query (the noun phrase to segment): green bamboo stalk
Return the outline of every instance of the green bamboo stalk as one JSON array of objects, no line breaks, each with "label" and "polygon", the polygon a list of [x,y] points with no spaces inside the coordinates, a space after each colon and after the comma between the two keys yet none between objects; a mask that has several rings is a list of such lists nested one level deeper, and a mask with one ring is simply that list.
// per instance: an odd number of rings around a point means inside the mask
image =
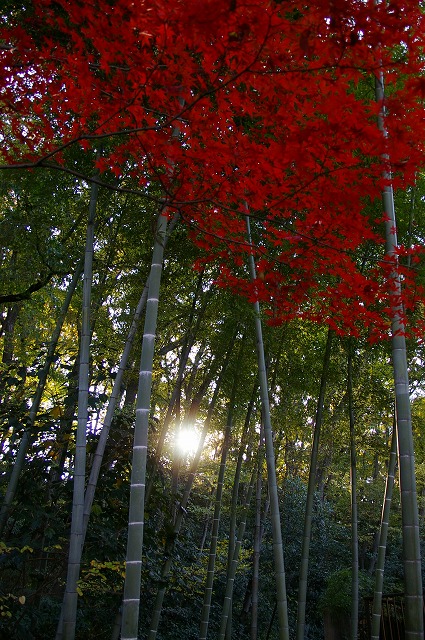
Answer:
[{"label": "green bamboo stalk", "polygon": [[[227,576],[230,570],[234,553],[234,549],[236,532],[237,510],[240,482],[242,467],[246,450],[246,442],[252,411],[254,399],[252,399],[244,424],[234,476],[232,491],[230,513],[230,521],[228,547],[227,566]],[[239,377],[235,376],[232,388],[229,406],[229,411],[233,409]],[[226,634],[226,639],[231,638],[232,620],[232,605],[230,605]],[[241,342],[241,347],[238,361],[240,367],[241,365],[242,354],[244,346],[245,335]],[[233,419],[232,413],[228,414],[228,422],[232,423]],[[255,390],[258,385],[255,382]]]},{"label": "green bamboo stalk", "polygon": [[160,587],[158,588],[154,605],[152,618],[149,627],[148,640],[155,640],[158,630],[164,598],[172,567],[175,544],[180,532],[183,521],[187,511],[187,506],[191,490],[202,452],[205,439],[208,433],[210,424],[218,395],[218,387],[211,401],[207,417],[204,423],[203,430],[195,457],[191,465],[190,470],[181,501],[176,507],[176,514],[172,530],[172,534],[166,543],[165,554],[165,560],[161,569]]},{"label": "green bamboo stalk", "polygon": [[39,374],[37,386],[29,412],[24,432],[19,447],[1,509],[0,514],[0,537],[5,527],[10,509],[16,494],[19,478],[24,466],[26,454],[31,443],[33,435],[32,432],[38,412],[51,365],[54,361],[54,357],[57,345],[68,309],[79,279],[83,270],[84,262],[82,259],[77,265],[58,316],[55,327],[50,340],[44,365]]},{"label": "green bamboo stalk", "polygon": [[120,397],[120,389],[130,353],[141,315],[146,304],[148,292],[148,282],[147,282],[137,305],[128,334],[111,394],[94,456],[89,478],[85,494],[83,522],[83,546],[93,502],[102,462],[110,430],[117,403]]},{"label": "green bamboo stalk", "polygon": [[304,520],[303,541],[302,545],[298,597],[297,631],[296,640],[304,640],[305,628],[306,603],[310,546],[314,499],[314,495],[316,483],[317,465],[321,427],[323,419],[324,401],[329,368],[333,335],[333,332],[329,328],[324,354],[322,372],[319,393],[317,404],[312,448],[310,462],[309,476]]},{"label": "green bamboo stalk", "polygon": [[[394,264],[394,269],[390,277],[392,283],[391,302],[391,324],[392,356],[395,391],[398,444],[398,456],[401,498],[403,543],[404,584],[405,596],[405,640],[423,640],[424,633],[422,581],[419,524],[415,472],[415,463],[412,428],[409,383],[406,349],[404,315],[401,300],[401,281],[397,266],[398,256],[397,226],[391,177],[389,171],[384,171],[385,186],[382,195],[385,218],[386,258]],[[383,72],[380,72],[376,78],[376,99],[383,105],[385,97]],[[385,126],[385,112],[382,106],[378,121],[379,128],[384,138],[388,135]],[[389,158],[384,156],[384,162],[388,163]]]},{"label": "green bamboo stalk", "polygon": [[[153,457],[153,461],[146,487],[145,499],[146,505],[150,498],[160,461],[163,448],[170,424],[172,420],[174,408],[180,391],[184,373],[190,353],[194,343],[199,326],[205,310],[206,306],[203,306],[198,315],[197,321],[193,330],[189,330],[182,347],[179,363],[179,368],[174,386],[163,423],[156,446],[156,449]],[[191,310],[188,326],[191,328],[198,298],[202,288],[203,274],[200,274]]]},{"label": "green bamboo stalk", "polygon": [[[100,471],[105,449],[117,403],[119,399],[122,382],[134,340],[141,316],[146,304],[148,292],[149,280],[148,278],[134,313],[123,351],[106,412],[95,453],[85,494],[84,506],[83,537],[83,546]],[[177,213],[170,222],[168,226],[167,234],[164,240],[164,247],[179,217]]]},{"label": "green bamboo stalk", "polygon": [[258,634],[258,620],[259,588],[259,565],[261,545],[261,515],[262,493],[262,481],[264,449],[263,444],[263,427],[261,427],[259,447],[258,457],[256,485],[255,508],[254,542],[253,547],[253,565],[251,591],[251,613],[250,636],[250,640],[257,640]]},{"label": "green bamboo stalk", "polygon": [[350,453],[351,517],[351,534],[352,556],[352,587],[351,610],[351,640],[357,640],[358,632],[359,598],[359,570],[358,547],[358,525],[357,502],[357,481],[356,458],[355,423],[353,401],[352,342],[350,338],[348,347],[347,376],[347,385],[348,407],[350,431]]},{"label": "green bamboo stalk", "polygon": [[217,482],[212,529],[204,595],[203,606],[201,614],[201,618],[199,636],[199,640],[206,640],[207,636],[211,605],[217,548],[219,527],[221,512],[221,506],[223,491],[226,462],[230,442],[231,424],[226,425]]},{"label": "green bamboo stalk", "polygon": [[208,434],[213,414],[221,387],[223,377],[228,365],[237,333],[236,329],[227,352],[220,374],[215,387],[196,452],[189,471],[182,497],[176,511],[172,534],[165,546],[165,559],[161,571],[160,587],[158,588],[155,600],[152,617],[149,628],[148,640],[155,640],[158,630],[164,597],[168,583],[172,566],[175,544],[179,535],[182,524],[187,511],[187,507],[193,482],[197,471],[202,453],[205,440]]},{"label": "green bamboo stalk", "polygon": [[[258,454],[255,506],[255,518],[253,548],[252,573],[251,588],[251,610],[250,633],[250,640],[257,640],[259,630],[258,625],[259,595],[259,576],[261,545],[264,532],[265,520],[270,506],[268,494],[263,512],[261,511],[263,482],[264,450],[264,426],[261,422],[260,430]],[[286,331],[282,331],[280,337],[277,349],[277,356],[274,364],[270,387],[272,397],[276,388],[278,372],[281,358],[283,353],[283,343]]]},{"label": "green bamboo stalk", "polygon": [[80,570],[81,549],[83,533],[83,519],[86,463],[86,441],[89,382],[89,366],[91,331],[90,313],[92,282],[92,270],[94,250],[94,224],[98,195],[98,184],[92,183],[86,239],[84,266],[82,321],[80,347],[77,426],[75,455],[74,460],[74,481],[72,515],[67,577],[61,615],[57,629],[56,640],[74,640],[76,629],[77,602],[78,598],[77,587]]},{"label": "green bamboo stalk", "polygon": [[[201,617],[199,636],[199,640],[206,640],[207,636],[211,606],[213,586],[218,539],[218,533],[220,518],[224,476],[227,452],[228,446],[226,446],[227,429],[225,432],[225,440],[223,444],[222,454],[217,483],[212,530],[211,537],[210,546],[203,605]],[[245,434],[251,419],[257,388],[257,382],[255,382],[250,402],[248,406],[244,427]],[[228,414],[228,422],[230,417]]]},{"label": "green bamboo stalk", "polygon": [[136,417],[133,450],[130,497],[127,548],[121,636],[122,640],[137,640],[139,615],[144,521],[144,506],[148,434],[154,350],[154,343],[156,331],[160,285],[163,261],[164,245],[167,227],[167,214],[163,210],[158,217],[156,233],[149,279],[149,287],[145,319],[136,410]]},{"label": "green bamboo stalk", "polygon": [[221,622],[218,640],[225,640],[226,632],[232,601],[234,584],[240,551],[246,526],[246,522],[254,484],[256,476],[256,468],[252,472],[244,506],[244,511],[243,516],[238,528],[232,561],[227,576],[226,588],[222,611]]},{"label": "green bamboo stalk", "polygon": [[374,595],[372,608],[371,629],[371,640],[379,640],[383,590],[384,572],[387,538],[392,497],[395,478],[395,472],[397,461],[397,434],[396,421],[394,420],[389,461],[387,474],[385,491],[381,519],[377,562],[375,578]]},{"label": "green bamboo stalk", "polygon": [[[273,546],[273,552],[277,593],[277,608],[279,624],[279,640],[289,640],[289,630],[285,574],[280,514],[274,451],[267,378],[262,331],[260,308],[258,301],[253,304],[255,317],[255,327],[258,363],[260,389],[264,427],[268,481],[270,497]],[[252,250],[249,254],[249,264],[251,280],[255,282],[256,274],[254,258]],[[251,247],[250,219],[246,215],[247,235],[248,241]]]},{"label": "green bamboo stalk", "polygon": [[68,380],[67,393],[64,399],[64,411],[60,418],[56,436],[56,440],[57,444],[60,448],[60,452],[58,455],[57,462],[51,470],[49,483],[52,487],[60,483],[64,470],[69,444],[69,437],[71,433],[78,402],[78,387],[79,359],[80,355],[78,351],[73,362],[68,375]]},{"label": "green bamboo stalk", "polygon": [[258,623],[259,585],[259,573],[261,546],[265,527],[265,523],[270,505],[270,501],[268,492],[263,511],[261,512],[264,455],[264,440],[263,425],[261,425],[260,435],[259,458],[259,463],[257,472],[256,503],[256,513],[254,539],[253,560],[252,593],[252,610],[250,632],[250,640],[257,640],[259,628]]}]

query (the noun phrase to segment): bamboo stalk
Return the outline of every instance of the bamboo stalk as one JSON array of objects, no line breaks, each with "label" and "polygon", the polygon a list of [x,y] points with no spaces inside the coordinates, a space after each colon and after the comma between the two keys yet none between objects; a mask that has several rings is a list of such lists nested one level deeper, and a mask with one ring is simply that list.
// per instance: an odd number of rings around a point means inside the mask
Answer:
[{"label": "bamboo stalk", "polygon": [[174,549],[187,509],[189,499],[194,479],[200,462],[205,440],[208,434],[211,422],[220,390],[223,377],[228,365],[237,333],[236,329],[227,352],[220,374],[215,387],[196,452],[189,471],[182,497],[176,509],[176,513],[173,525],[171,538],[166,542],[165,549],[165,559],[161,571],[161,586],[158,588],[153,609],[153,613],[149,627],[148,640],[155,640],[158,630],[164,597],[168,583],[172,566]]},{"label": "bamboo stalk", "polygon": [[397,460],[397,434],[396,423],[394,419],[391,443],[391,448],[387,474],[385,491],[381,519],[377,562],[375,578],[374,595],[372,608],[371,629],[371,640],[379,640],[380,636],[380,627],[384,574],[385,561],[387,537],[389,525],[390,512]]},{"label": "bamboo stalk", "polygon": [[[392,284],[391,299],[391,325],[392,357],[395,391],[398,449],[402,518],[405,602],[405,640],[423,640],[424,633],[422,581],[419,524],[415,471],[415,463],[412,428],[409,383],[406,348],[404,314],[401,299],[401,282],[398,266],[397,247],[398,249],[397,228],[393,192],[390,173],[384,169],[385,186],[382,195],[385,218],[386,257],[395,266],[389,278]],[[382,105],[378,120],[378,126],[384,138],[388,135],[385,127],[384,92],[384,78],[381,71],[376,78],[376,99]],[[389,161],[388,156],[384,156],[383,160],[387,165]]]},{"label": "bamboo stalk", "polygon": [[[270,498],[273,545],[273,552],[275,571],[277,595],[277,610],[279,622],[279,640],[289,640],[289,629],[284,561],[282,535],[280,518],[279,497],[277,483],[271,419],[267,376],[262,331],[260,308],[258,301],[253,303],[255,318],[255,330],[257,350],[259,379],[265,440],[267,469]],[[249,264],[251,280],[255,282],[256,276],[254,255],[250,251],[249,258]],[[251,246],[251,234],[249,217],[246,215],[247,235],[248,241]]]},{"label": "bamboo stalk", "polygon": [[319,449],[320,433],[323,419],[324,401],[330,361],[333,333],[329,328],[325,348],[320,386],[317,404],[310,464],[305,512],[299,581],[298,600],[297,629],[297,640],[304,640],[305,628],[306,603],[310,546],[313,512],[314,496],[316,481],[318,453]]},{"label": "bamboo stalk", "polygon": [[351,640],[357,640],[358,632],[359,600],[359,569],[358,546],[358,525],[357,502],[357,480],[356,457],[355,424],[353,401],[352,341],[350,338],[348,347],[347,376],[347,386],[348,406],[350,433],[350,464],[351,508],[351,534],[352,556],[352,587],[351,610]]},{"label": "bamboo stalk", "polygon": [[80,564],[83,533],[83,520],[86,462],[86,443],[88,398],[89,390],[89,369],[91,330],[91,321],[90,314],[92,283],[92,272],[94,249],[94,223],[98,197],[98,184],[92,183],[86,239],[84,266],[82,321],[80,349],[78,393],[78,406],[76,444],[74,462],[74,483],[72,515],[67,577],[61,615],[57,629],[56,640],[74,640],[76,628],[77,602],[78,598],[77,587],[80,571]]},{"label": "bamboo stalk", "polygon": [[156,332],[160,285],[163,261],[164,245],[167,227],[167,214],[163,210],[158,216],[156,233],[149,279],[149,288],[147,301],[140,367],[136,412],[136,418],[133,449],[127,547],[121,635],[122,640],[137,640],[139,615],[144,521],[144,507],[148,434],[155,336]]},{"label": "bamboo stalk", "polygon": [[19,478],[24,466],[26,454],[31,443],[32,437],[32,432],[40,405],[47,379],[49,373],[63,325],[71,300],[73,296],[79,279],[83,270],[84,260],[82,259],[77,265],[70,283],[63,303],[56,322],[55,328],[52,334],[47,353],[44,365],[39,374],[37,386],[32,402],[24,432],[19,447],[1,509],[0,514],[0,535],[2,534],[7,521],[7,518],[17,490]]}]

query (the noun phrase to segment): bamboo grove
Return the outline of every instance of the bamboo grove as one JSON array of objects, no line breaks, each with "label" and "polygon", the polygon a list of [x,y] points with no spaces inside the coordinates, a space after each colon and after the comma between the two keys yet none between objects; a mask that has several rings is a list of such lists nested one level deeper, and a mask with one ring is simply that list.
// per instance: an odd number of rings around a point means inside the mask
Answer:
[{"label": "bamboo grove", "polygon": [[208,2],[34,0],[26,3],[7,2],[0,12],[0,140],[0,318],[1,532],[0,635],[6,638],[119,638],[123,640],[183,638],[320,639],[337,629],[343,638],[379,638],[385,624],[381,604],[388,594],[401,594],[407,640],[423,639],[422,538],[425,494],[423,344],[424,137],[423,10],[416,2],[318,1],[308,6],[297,2]]}]

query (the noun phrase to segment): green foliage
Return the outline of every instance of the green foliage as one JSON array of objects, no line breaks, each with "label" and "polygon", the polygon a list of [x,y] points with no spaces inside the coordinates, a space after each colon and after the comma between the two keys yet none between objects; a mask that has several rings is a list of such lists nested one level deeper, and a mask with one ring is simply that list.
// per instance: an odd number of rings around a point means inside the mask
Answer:
[{"label": "green foliage", "polygon": [[[252,335],[252,310],[247,302],[214,286],[219,271],[213,263],[201,274],[191,268],[201,252],[189,243],[187,227],[178,224],[167,245],[154,368],[148,456],[148,477],[158,462],[150,500],[146,508],[142,580],[141,637],[148,626],[166,544],[173,532],[172,520],[188,476],[190,456],[176,465],[172,431],[190,415],[201,429],[216,384],[220,391],[180,537],[174,541],[173,570],[167,586],[160,632],[162,640],[196,640],[203,597],[215,483],[228,404],[236,376],[238,383],[224,493],[210,624],[212,637],[219,624],[225,584],[231,487],[246,413],[256,378],[255,340]],[[56,318],[68,283],[81,254],[89,191],[87,184],[46,171],[0,176],[0,295],[17,295],[51,272],[52,278],[27,298],[0,306],[0,480],[4,491],[16,456]],[[79,284],[68,313],[34,428],[32,444],[5,530],[0,557],[0,637],[27,640],[43,640],[54,636],[65,578],[72,485],[70,481],[75,447],[75,405],[78,340],[81,324],[81,288]],[[133,311],[145,283],[151,253],[155,207],[134,196],[101,190],[94,266],[93,339],[90,365],[91,389],[88,417],[88,467],[93,461],[106,406]],[[295,622],[299,564],[311,441],[326,333],[322,328],[296,321],[279,328],[265,326],[264,334],[269,380],[273,382],[270,398],[280,496],[291,626]],[[80,585],[77,639],[108,638],[121,600],[123,558],[125,554],[131,447],[135,416],[132,392],[137,387],[141,334],[138,330],[109,436],[86,539]],[[307,608],[310,640],[322,638],[322,610],[348,615],[350,608],[350,574],[346,567],[350,552],[349,445],[345,372],[346,346],[341,342],[333,351],[326,397],[313,520]],[[362,595],[370,592],[369,572],[373,575],[374,541],[380,518],[393,413],[393,385],[387,344],[371,346],[359,340],[354,351],[354,396],[358,457],[360,560],[362,568]],[[251,558],[254,508],[251,504],[235,585],[233,609],[233,634],[241,640],[249,639]],[[423,396],[423,346],[412,345],[413,418],[417,450],[417,479],[423,517],[425,496],[425,405]],[[262,629],[268,630],[275,599],[270,521],[265,517],[260,566],[259,618]],[[385,592],[398,591],[401,572],[400,501],[395,492],[388,542]],[[402,236],[406,243],[423,240],[424,214],[419,183],[413,223],[409,224],[413,193],[398,194]],[[244,454],[237,518],[258,446],[261,408],[256,400]],[[190,346],[162,455],[156,461],[154,454],[176,382],[183,351],[186,344]],[[219,378],[220,368],[235,341],[227,371]],[[239,123],[247,130],[255,131],[256,122],[248,117]],[[364,258],[369,268],[378,256],[369,254]],[[277,639],[276,621],[271,626],[270,639]],[[19,9],[19,3],[8,3],[8,10]]]},{"label": "green foliage", "polygon": [[[351,569],[342,569],[334,573],[329,577],[325,591],[320,600],[320,610],[329,612],[337,617],[342,617],[349,616],[351,611],[351,590],[352,586],[351,573]],[[373,579],[366,572],[359,571],[359,597],[362,598],[373,594]]]}]

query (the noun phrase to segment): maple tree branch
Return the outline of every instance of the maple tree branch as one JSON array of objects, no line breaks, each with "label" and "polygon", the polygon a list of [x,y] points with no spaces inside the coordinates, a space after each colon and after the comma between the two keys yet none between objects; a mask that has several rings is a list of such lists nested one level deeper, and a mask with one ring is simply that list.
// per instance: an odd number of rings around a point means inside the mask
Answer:
[{"label": "maple tree branch", "polygon": [[[55,169],[79,178],[89,183],[93,183],[116,192],[130,194],[145,198],[150,201],[159,205],[180,210],[183,206],[204,205],[208,204],[234,214],[236,213],[242,217],[247,215],[246,212],[236,211],[214,200],[206,198],[188,201],[170,201],[163,198],[151,196],[139,190],[128,187],[123,187],[105,182],[95,177],[89,177],[72,169],[59,165],[38,161],[34,163],[25,163],[21,165],[6,165],[0,166],[0,169],[43,168]],[[291,233],[309,241],[313,242],[338,253],[343,253],[350,255],[351,251],[338,248],[321,241],[316,237],[304,234],[290,227],[284,222],[276,217],[266,219],[268,221],[278,225]],[[199,230],[203,235],[215,238],[223,242],[227,240],[219,235],[202,227],[194,221],[189,219],[181,212],[181,217],[190,226]],[[324,174],[318,174],[306,184],[299,187],[294,193],[300,192]],[[231,239],[231,243],[237,245],[249,248],[249,245],[245,242]],[[277,206],[294,194],[292,193],[269,207],[268,210]],[[247,214],[252,218],[257,220],[264,221],[263,217],[251,213]],[[264,249],[255,245],[258,250],[264,254]],[[6,302],[1,295],[0,302]],[[21,299],[25,299],[25,293],[16,295],[24,295]],[[340,170],[342,168],[337,168],[332,171]]]},{"label": "maple tree branch", "polygon": [[[19,168],[34,168],[38,166],[45,166],[45,161],[62,152],[73,145],[85,140],[99,140],[122,136],[128,136],[149,131],[160,131],[171,127],[183,119],[184,114],[190,111],[202,100],[213,95],[226,88],[232,83],[249,71],[258,60],[266,44],[270,30],[270,18],[269,20],[269,27],[254,57],[251,62],[238,72],[233,74],[230,78],[219,85],[211,88],[201,94],[189,104],[185,103],[185,106],[176,115],[170,116],[163,124],[152,126],[143,126],[101,133],[88,133],[82,134],[64,143],[58,147],[32,163],[22,163],[14,165],[0,165],[0,169]],[[98,125],[97,129],[105,126],[108,122],[121,113],[125,112],[134,102],[144,87],[141,87],[134,97],[123,107],[115,112],[102,123]],[[167,114],[157,114],[167,117]],[[148,112],[153,110],[146,109]]]},{"label": "maple tree branch", "polygon": [[[180,210],[183,206],[210,205],[231,213],[236,213],[242,217],[247,216],[246,212],[237,211],[217,201],[207,198],[186,201],[164,200],[164,198],[155,197],[137,189],[110,184],[95,177],[89,177],[75,170],[59,165],[40,160],[33,163],[25,163],[18,165],[0,165],[0,169],[43,168],[55,169],[74,176],[90,183],[94,183],[105,188],[121,193],[130,194],[145,198],[149,201],[159,205]],[[269,217],[267,221],[276,224],[293,234],[340,254],[351,255],[352,251],[334,247],[313,236],[302,233],[292,228],[276,217]],[[221,242],[226,242],[225,238],[206,229],[187,217],[180,211],[182,219],[190,226],[204,235],[217,239]],[[286,196],[268,207],[268,210],[275,208],[287,199],[297,193],[301,192],[319,178],[324,176],[325,172],[315,175],[310,181],[300,187],[294,192]],[[28,290],[20,294],[11,294],[24,297],[7,300],[0,296],[0,302],[14,301],[27,299],[36,288],[27,294]],[[249,248],[246,242],[235,240],[229,241],[233,244]],[[249,212],[249,216],[254,219],[265,221],[263,217]],[[255,245],[259,252],[265,255],[265,250],[259,246]],[[337,167],[331,171],[335,172],[348,167]],[[384,256],[380,262],[387,262]],[[409,267],[413,271],[417,267]],[[351,167],[356,168],[358,164]]]},{"label": "maple tree branch", "polygon": [[[30,162],[13,165],[0,165],[0,170],[38,169],[43,168],[56,170],[68,174],[85,181],[90,184],[96,184],[102,187],[121,193],[133,194],[145,198],[153,203],[169,206],[169,207],[178,206],[168,202],[164,203],[164,199],[152,196],[140,190],[128,187],[122,187],[103,181],[96,177],[90,176],[65,166],[43,161],[45,159],[41,159],[34,162]],[[177,203],[180,205],[186,203]]]},{"label": "maple tree branch", "polygon": [[[288,264],[271,256],[267,247],[263,247],[253,242],[249,243],[246,241],[234,239],[229,239],[229,237],[225,237],[204,228],[193,220],[188,218],[181,212],[180,214],[183,221],[189,226],[198,230],[201,234],[218,240],[222,243],[236,245],[248,250],[255,248],[262,255],[266,256],[272,262],[279,264]],[[272,221],[292,234],[310,242],[314,244],[330,250],[338,254],[344,254],[352,258],[355,250],[339,248],[325,242],[316,236],[309,235],[292,228],[282,221],[275,219]],[[266,220],[262,217],[254,214],[250,211],[249,213],[232,210],[233,213],[237,213],[241,216],[247,217],[263,222]],[[378,259],[381,264],[392,264],[392,261],[385,255]],[[418,266],[407,265],[403,265],[404,268],[413,272],[418,270]],[[364,266],[363,264],[359,272],[363,271]]]},{"label": "maple tree branch", "polygon": [[106,182],[94,176],[89,176],[73,169],[53,163],[45,162],[42,159],[37,161],[10,165],[0,165],[0,170],[41,169],[43,168],[56,170],[71,175],[84,181],[89,184],[93,183],[115,192],[139,196],[158,205],[178,210],[184,206],[216,204],[210,198],[201,198],[189,200],[168,200],[161,197],[155,197],[143,191],[129,187],[125,187]]}]

